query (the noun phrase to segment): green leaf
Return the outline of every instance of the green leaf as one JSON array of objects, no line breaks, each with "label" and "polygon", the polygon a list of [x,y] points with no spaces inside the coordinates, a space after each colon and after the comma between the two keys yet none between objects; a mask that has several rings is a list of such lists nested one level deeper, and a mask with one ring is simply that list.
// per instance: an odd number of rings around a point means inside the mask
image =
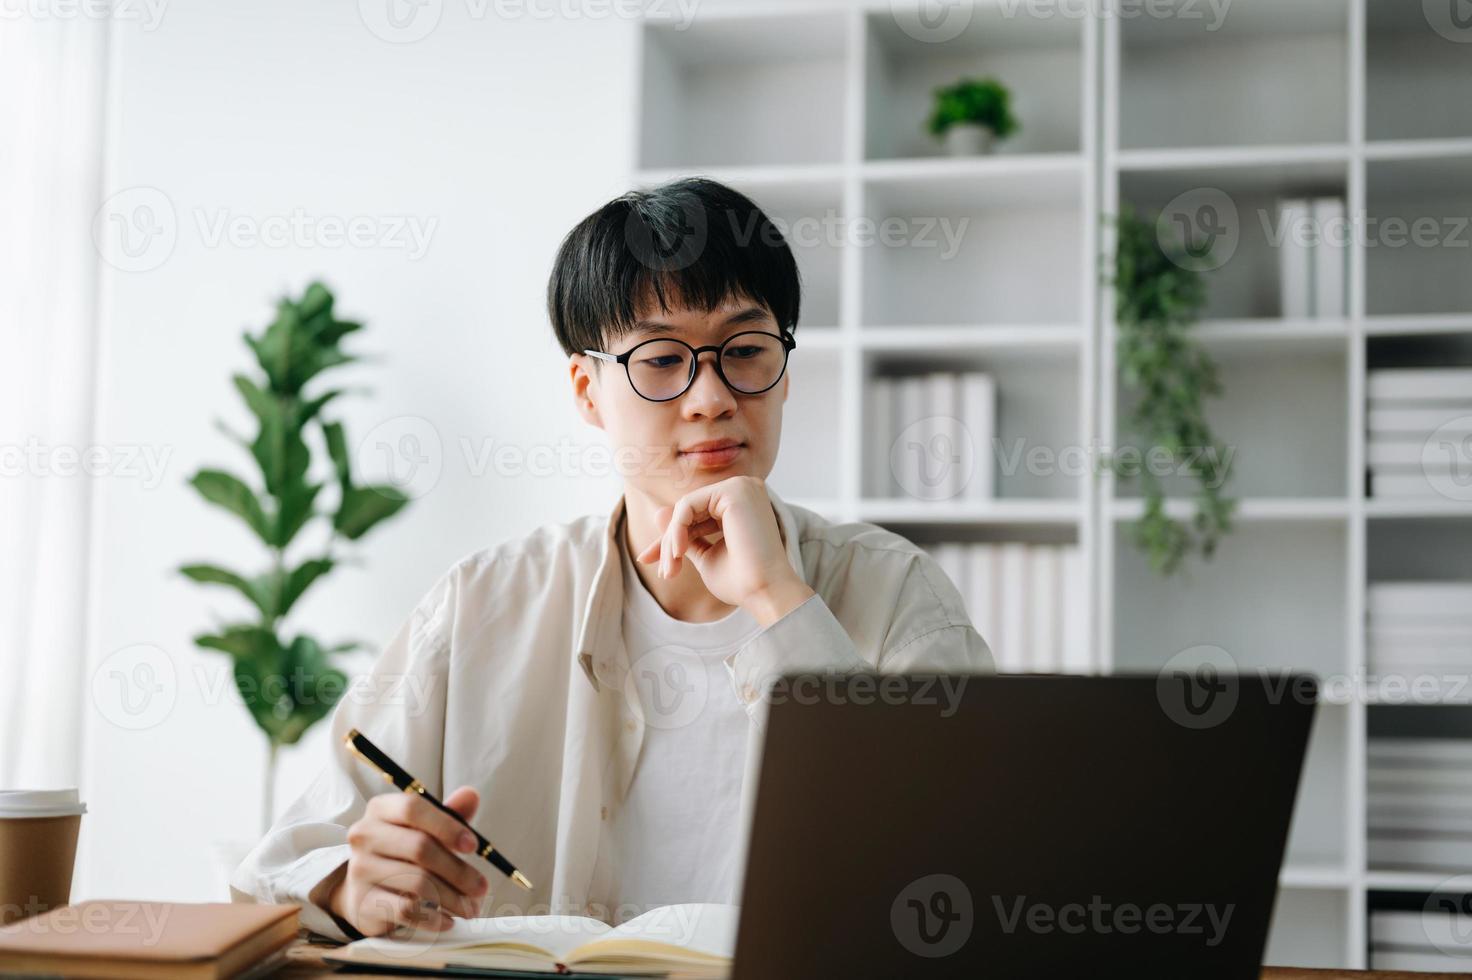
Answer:
[{"label": "green leaf", "polygon": [[340,485],[345,491],[352,486],[350,463],[343,426],[340,422],[324,423],[322,427],[329,453],[334,464]]},{"label": "green leaf", "polygon": [[234,588],[265,615],[271,615],[271,602],[268,594],[261,593],[259,581],[249,580],[238,574],[218,566],[207,564],[193,564],[182,566],[179,571],[192,580],[200,583],[224,585]]},{"label": "green leaf", "polygon": [[327,716],[346,691],[348,680],[344,674],[328,664],[326,654],[314,639],[304,634],[285,647],[277,643],[271,656],[237,660],[234,665],[235,681],[243,699],[257,725],[277,744],[294,744],[316,723]]},{"label": "green leaf", "polygon": [[278,654],[279,644],[273,631],[263,626],[252,624],[233,624],[216,634],[198,634],[193,639],[195,644],[201,648],[217,650],[237,658],[270,660]]},{"label": "green leaf", "polygon": [[313,504],[316,497],[322,488],[322,484],[304,484],[285,488],[280,500],[274,535],[270,542],[282,549],[286,548],[298,532],[314,514]]},{"label": "green leaf", "polygon": [[408,498],[400,491],[389,485],[375,485],[366,487],[349,487],[345,489],[337,512],[334,516],[334,528],[349,540],[356,540],[378,523],[394,515],[407,504]]},{"label": "green leaf", "polygon": [[286,573],[280,597],[280,605],[277,611],[277,615],[284,616],[295,603],[315,581],[334,567],[334,561],[329,558],[319,558],[306,561],[296,568]]},{"label": "green leaf", "polygon": [[222,470],[206,469],[199,471],[190,481],[197,491],[208,501],[239,516],[264,542],[271,543],[274,536],[261,504],[253,491],[239,478]]}]

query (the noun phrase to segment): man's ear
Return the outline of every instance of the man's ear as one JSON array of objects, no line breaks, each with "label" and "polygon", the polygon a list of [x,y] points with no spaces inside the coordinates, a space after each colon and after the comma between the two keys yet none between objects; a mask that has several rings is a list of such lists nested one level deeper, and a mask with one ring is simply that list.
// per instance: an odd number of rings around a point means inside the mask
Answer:
[{"label": "man's ear", "polygon": [[581,417],[589,424],[602,429],[603,425],[597,403],[599,392],[596,375],[598,370],[587,355],[577,354],[569,356],[569,372],[576,409]]}]

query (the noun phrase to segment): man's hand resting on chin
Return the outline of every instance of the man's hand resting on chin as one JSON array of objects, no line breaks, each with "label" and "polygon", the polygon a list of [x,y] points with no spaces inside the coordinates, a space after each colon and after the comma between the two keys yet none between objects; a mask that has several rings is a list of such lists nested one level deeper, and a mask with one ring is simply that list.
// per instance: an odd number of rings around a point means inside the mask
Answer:
[{"label": "man's hand resting on chin", "polygon": [[743,608],[763,627],[774,623],[815,593],[789,563],[778,523],[764,480],[749,476],[737,476],[691,491],[679,499],[673,508],[661,508],[656,516],[666,530],[637,555],[637,560],[646,564],[658,561],[660,577],[668,579],[679,572],[681,562],[689,558],[710,593],[723,602]]}]

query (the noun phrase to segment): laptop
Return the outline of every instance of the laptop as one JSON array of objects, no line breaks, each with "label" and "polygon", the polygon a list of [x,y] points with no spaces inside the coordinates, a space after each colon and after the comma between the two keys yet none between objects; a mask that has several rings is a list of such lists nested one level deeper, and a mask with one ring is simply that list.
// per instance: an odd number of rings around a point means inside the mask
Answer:
[{"label": "laptop", "polygon": [[788,677],[774,687],[750,840],[732,980],[778,980],[819,977],[1075,977],[1106,975],[1202,980],[1258,977],[1317,693],[1311,676],[1162,675],[1097,677],[1019,676]]}]

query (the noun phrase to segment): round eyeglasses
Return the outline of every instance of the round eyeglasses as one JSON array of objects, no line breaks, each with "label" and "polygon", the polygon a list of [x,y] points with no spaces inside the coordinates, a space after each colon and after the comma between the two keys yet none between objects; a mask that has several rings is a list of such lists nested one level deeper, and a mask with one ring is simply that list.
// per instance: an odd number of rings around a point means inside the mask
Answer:
[{"label": "round eyeglasses", "polygon": [[747,331],[732,335],[721,344],[695,347],[674,338],[658,338],[645,341],[619,355],[593,350],[583,350],[584,354],[623,365],[633,390],[644,399],[656,402],[670,401],[684,394],[694,382],[700,353],[707,351],[715,352],[714,366],[718,375],[729,388],[741,394],[759,394],[772,388],[783,376],[790,351],[796,347],[795,339],[784,331],[781,336],[763,331]]}]

